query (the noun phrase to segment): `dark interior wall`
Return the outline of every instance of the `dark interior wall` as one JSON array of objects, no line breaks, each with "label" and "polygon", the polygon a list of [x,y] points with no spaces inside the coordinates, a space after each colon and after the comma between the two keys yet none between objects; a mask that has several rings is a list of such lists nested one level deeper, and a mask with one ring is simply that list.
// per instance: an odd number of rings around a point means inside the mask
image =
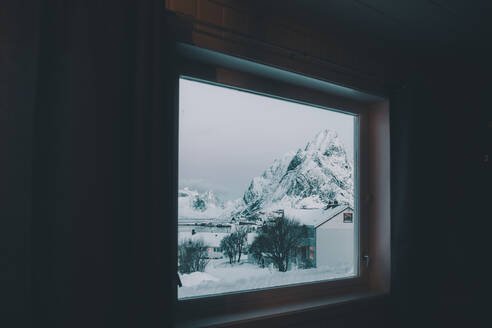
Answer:
[{"label": "dark interior wall", "polygon": [[[172,52],[166,46],[172,38],[163,30],[162,1],[128,1],[69,3],[61,1],[28,2],[20,1],[10,4],[4,20],[9,27],[2,30],[2,60],[6,67],[8,88],[2,88],[0,120],[1,168],[0,172],[2,245],[7,260],[1,274],[9,295],[2,319],[12,319],[6,326],[84,327],[89,326],[166,326],[172,323],[174,288],[170,284],[172,273],[165,264],[168,250],[174,247],[175,234],[166,227],[165,218],[171,204],[161,200],[174,196],[172,170],[169,159],[173,149],[171,134],[175,127],[171,111],[161,110],[172,106]],[[489,92],[491,66],[482,48],[475,51],[454,50],[436,57],[421,56],[425,49],[415,49],[415,55],[403,54],[381,78],[401,81],[391,91],[392,249],[392,294],[390,300],[365,309],[364,315],[345,312],[328,322],[321,312],[295,318],[290,324],[300,326],[356,326],[414,326],[429,323],[435,326],[451,326],[466,323],[474,327],[488,324],[485,297],[488,278],[490,215],[487,204],[490,199],[490,164],[483,164],[482,154],[490,150],[490,130],[486,126],[491,119]],[[371,73],[376,67],[373,60],[364,62],[365,52],[356,53],[341,40],[332,48],[310,48],[338,63]],[[264,23],[256,30],[273,29],[273,23]],[[272,32],[269,37],[274,41],[286,42]],[[270,321],[264,325],[283,325]]]},{"label": "dark interior wall", "polygon": [[397,323],[412,327],[425,321],[435,326],[487,326],[489,322],[483,301],[489,289],[487,257],[491,215],[487,207],[487,200],[491,197],[490,188],[491,178],[490,165],[483,163],[483,154],[491,151],[492,134],[487,124],[491,116],[488,93],[490,65],[484,60],[477,60],[478,51],[466,51],[454,50],[452,55],[435,57],[427,56],[415,61],[415,72],[404,87],[396,91],[393,98],[396,111],[392,110],[392,217],[392,259],[393,263],[392,284],[393,315]]},{"label": "dark interior wall", "polygon": [[53,1],[6,3],[7,39],[2,39],[2,60],[8,74],[8,88],[5,93],[2,83],[1,134],[1,197],[2,249],[7,255],[5,263],[2,256],[2,281],[9,293],[2,293],[2,327],[106,327],[165,326],[172,322],[171,300],[175,290],[171,284],[172,271],[167,269],[167,250],[172,250],[174,234],[165,226],[170,202],[161,202],[175,194],[171,182],[173,178],[169,160],[173,145],[168,133],[174,129],[173,112],[161,109],[172,107],[174,93],[170,68],[173,53],[168,51],[168,37],[162,27],[163,1],[128,1],[79,2]]},{"label": "dark interior wall", "polygon": [[[31,228],[32,244],[32,313],[34,322],[42,322],[50,326],[70,326],[77,324],[101,323],[106,326],[115,318],[113,311],[125,312],[124,305],[120,303],[117,296],[124,291],[123,276],[129,275],[123,254],[129,253],[131,204],[131,140],[135,81],[135,18],[129,15],[131,3],[123,3],[113,11],[109,21],[109,2],[98,6],[49,2],[42,7],[40,28],[39,80],[35,110],[33,177],[33,212]],[[83,316],[84,307],[91,313],[90,317]]]},{"label": "dark interior wall", "polygon": [[36,88],[39,33],[35,27],[39,25],[39,3],[35,2],[31,3],[31,11],[26,12],[21,16],[26,20],[27,24],[17,24],[18,15],[8,15],[13,12],[21,12],[26,5],[25,1],[9,3],[9,10],[0,10],[0,61],[1,65],[0,82],[0,262],[0,280],[5,301],[2,297],[2,318],[17,318],[20,326],[28,325],[30,321],[29,311],[25,311],[29,300],[28,290],[30,286],[30,239],[29,230],[32,213],[32,186],[33,128]]}]

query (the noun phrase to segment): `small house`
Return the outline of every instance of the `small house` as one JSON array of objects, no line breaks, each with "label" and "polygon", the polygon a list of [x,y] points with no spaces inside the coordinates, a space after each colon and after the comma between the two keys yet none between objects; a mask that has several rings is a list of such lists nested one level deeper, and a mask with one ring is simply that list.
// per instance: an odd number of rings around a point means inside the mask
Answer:
[{"label": "small house", "polygon": [[349,265],[353,264],[354,258],[354,210],[348,205],[338,205],[323,209],[285,209],[286,216],[296,219],[308,227],[308,235],[298,246],[296,254],[296,258],[298,265],[306,265],[306,263],[318,267],[322,266],[337,267],[343,265]]}]

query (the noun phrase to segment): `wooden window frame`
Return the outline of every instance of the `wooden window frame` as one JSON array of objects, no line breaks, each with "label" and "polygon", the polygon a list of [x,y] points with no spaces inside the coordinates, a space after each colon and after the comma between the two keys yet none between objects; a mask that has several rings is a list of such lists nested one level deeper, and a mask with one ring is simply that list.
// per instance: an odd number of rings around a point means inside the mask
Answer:
[{"label": "wooden window frame", "polygon": [[[337,88],[324,90],[303,85],[302,74],[294,73],[300,76],[299,80],[265,74],[257,74],[250,69],[234,65],[234,56],[228,64],[219,60],[225,55],[204,50],[212,57],[217,56],[215,60],[204,59],[203,49],[193,47],[178,45],[179,62],[176,67],[175,82],[179,94],[179,78],[184,77],[287,100],[358,115],[358,135],[356,135],[358,154],[354,159],[356,170],[356,198],[353,222],[358,221],[356,234],[357,240],[359,270],[355,277],[272,287],[264,289],[198,297],[191,299],[177,300],[176,322],[178,327],[216,325],[230,323],[240,320],[258,320],[267,308],[272,311],[271,315],[293,306],[299,307],[321,301],[327,304],[334,304],[349,299],[357,300],[370,295],[388,294],[390,290],[390,242],[389,153],[389,103],[387,99],[357,91],[351,96],[345,91],[337,94]],[[263,65],[247,61],[251,68],[257,65],[261,71]],[[173,213],[175,228],[177,234],[177,213]],[[176,95],[175,112],[179,111],[178,95]],[[176,164],[178,156],[176,152],[174,160]],[[179,122],[176,114],[176,127]],[[319,80],[324,83],[333,84]]]}]

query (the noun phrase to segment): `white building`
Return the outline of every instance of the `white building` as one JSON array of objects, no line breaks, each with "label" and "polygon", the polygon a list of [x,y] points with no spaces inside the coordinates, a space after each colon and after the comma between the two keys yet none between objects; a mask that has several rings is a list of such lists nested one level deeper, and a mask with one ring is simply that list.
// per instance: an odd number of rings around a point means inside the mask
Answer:
[{"label": "white building", "polygon": [[314,230],[313,236],[308,246],[303,246],[302,253],[307,257],[314,261],[317,267],[323,266],[336,267],[354,264],[354,244],[355,240],[354,219],[353,209],[348,205],[340,205],[327,209],[285,209],[285,215],[298,220],[303,224]]}]

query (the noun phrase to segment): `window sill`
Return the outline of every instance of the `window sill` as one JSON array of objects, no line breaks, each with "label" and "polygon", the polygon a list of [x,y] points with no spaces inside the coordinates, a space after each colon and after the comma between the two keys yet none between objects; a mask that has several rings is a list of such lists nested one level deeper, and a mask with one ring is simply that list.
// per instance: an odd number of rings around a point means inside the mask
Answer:
[{"label": "window sill", "polygon": [[369,302],[388,295],[388,293],[372,291],[366,291],[364,292],[355,292],[347,294],[328,297],[292,304],[286,304],[279,306],[273,306],[268,308],[251,311],[246,311],[230,314],[212,316],[196,320],[184,321],[177,323],[176,327],[180,328],[197,327],[222,327],[240,324],[286,316],[301,314],[301,313],[319,310],[336,312],[341,307],[347,307],[356,302]]}]

